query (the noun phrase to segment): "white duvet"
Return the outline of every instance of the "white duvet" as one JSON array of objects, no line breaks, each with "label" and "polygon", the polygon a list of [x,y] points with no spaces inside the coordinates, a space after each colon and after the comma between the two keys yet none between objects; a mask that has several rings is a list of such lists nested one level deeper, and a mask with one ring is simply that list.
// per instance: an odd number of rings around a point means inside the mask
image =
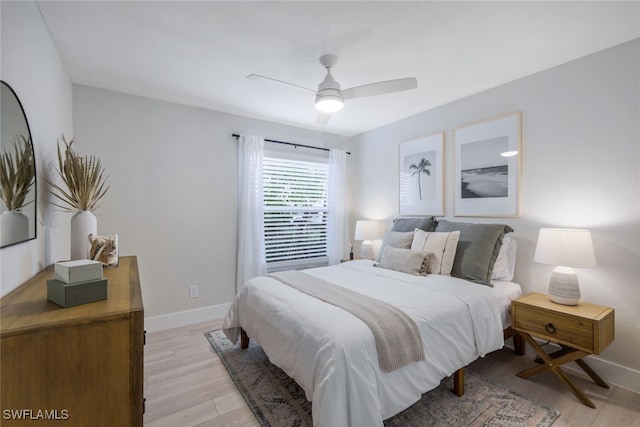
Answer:
[{"label": "white duvet", "polygon": [[371,261],[361,260],[333,266],[304,270],[308,274],[384,301],[401,309],[416,322],[422,338],[426,359],[391,372],[384,372],[380,369],[373,334],[363,322],[344,310],[307,295],[268,277],[253,278],[243,286],[234,300],[223,324],[223,331],[231,341],[237,342],[240,327],[244,329],[250,338],[260,344],[272,363],[281,368],[304,389],[308,400],[312,401],[313,422],[315,427],[361,427],[383,426],[383,421],[408,407],[420,399],[421,394],[438,386],[441,380],[477,358],[502,347],[504,343],[500,310],[491,288],[452,277],[434,275],[419,277],[373,266]]}]

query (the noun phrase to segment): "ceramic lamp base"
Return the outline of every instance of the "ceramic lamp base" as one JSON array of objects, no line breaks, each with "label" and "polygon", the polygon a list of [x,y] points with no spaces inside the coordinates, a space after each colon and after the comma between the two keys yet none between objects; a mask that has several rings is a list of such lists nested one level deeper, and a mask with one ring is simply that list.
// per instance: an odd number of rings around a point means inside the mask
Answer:
[{"label": "ceramic lamp base", "polygon": [[566,305],[577,305],[581,296],[577,277],[573,269],[566,267],[558,267],[552,271],[548,292],[552,301],[559,304]]},{"label": "ceramic lamp base", "polygon": [[374,258],[374,254],[372,242],[369,240],[364,240],[362,243],[361,248],[360,255],[362,259],[369,259],[373,260]]}]

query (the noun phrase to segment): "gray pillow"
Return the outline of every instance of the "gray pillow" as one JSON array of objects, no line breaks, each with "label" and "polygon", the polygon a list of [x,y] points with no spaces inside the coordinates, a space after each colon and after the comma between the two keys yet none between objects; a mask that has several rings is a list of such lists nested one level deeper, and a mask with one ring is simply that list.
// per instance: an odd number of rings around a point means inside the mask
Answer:
[{"label": "gray pillow", "polygon": [[435,231],[436,223],[435,217],[418,217],[396,218],[393,221],[393,225],[391,231],[405,232],[414,231],[416,228],[425,231],[430,232]]},{"label": "gray pillow", "polygon": [[379,262],[381,261],[384,250],[386,246],[389,246],[397,248],[410,249],[413,241],[414,233],[413,229],[409,232],[385,231],[383,241],[379,251],[376,257],[376,261]]},{"label": "gray pillow", "polygon": [[435,231],[441,232],[450,231],[460,231],[460,235],[451,275],[460,278],[489,286],[493,286],[490,282],[494,265],[502,245],[504,234],[514,231],[510,226],[502,224],[483,224],[452,222],[444,220],[439,220]]},{"label": "gray pillow", "polygon": [[428,272],[428,263],[430,259],[428,253],[423,251],[412,251],[409,249],[405,249],[395,248],[391,246],[387,246],[384,250],[380,264],[376,264],[382,268],[390,269],[414,275],[426,276]]}]

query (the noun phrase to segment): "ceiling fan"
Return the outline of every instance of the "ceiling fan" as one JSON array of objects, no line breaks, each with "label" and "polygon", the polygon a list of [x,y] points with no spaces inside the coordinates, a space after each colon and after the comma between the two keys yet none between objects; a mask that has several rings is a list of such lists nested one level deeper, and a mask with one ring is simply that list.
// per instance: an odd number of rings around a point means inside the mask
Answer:
[{"label": "ceiling fan", "polygon": [[322,66],[326,69],[327,73],[324,79],[318,86],[317,91],[312,89],[257,74],[250,74],[246,77],[252,80],[274,82],[315,95],[315,105],[318,112],[316,121],[319,125],[328,123],[331,114],[342,109],[344,105],[344,100],[385,94],[403,91],[417,88],[417,79],[413,77],[391,80],[367,84],[342,90],[340,85],[334,78],[331,73],[331,68],[337,63],[337,55],[328,54],[320,57],[319,60]]}]

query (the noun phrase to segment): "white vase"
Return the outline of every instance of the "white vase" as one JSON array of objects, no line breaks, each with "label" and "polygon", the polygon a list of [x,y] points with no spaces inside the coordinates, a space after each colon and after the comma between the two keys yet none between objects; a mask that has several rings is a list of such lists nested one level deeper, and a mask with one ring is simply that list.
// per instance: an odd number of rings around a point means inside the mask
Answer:
[{"label": "white vase", "polygon": [[70,252],[71,260],[86,259],[88,258],[88,248],[89,243],[88,236],[91,234],[97,234],[97,219],[93,213],[89,211],[80,211],[73,215],[71,219],[70,242]]},{"label": "white vase", "polygon": [[28,239],[29,235],[29,221],[26,215],[19,211],[6,211],[2,213],[0,221],[0,231],[1,239],[0,246],[4,246],[23,241]]}]

